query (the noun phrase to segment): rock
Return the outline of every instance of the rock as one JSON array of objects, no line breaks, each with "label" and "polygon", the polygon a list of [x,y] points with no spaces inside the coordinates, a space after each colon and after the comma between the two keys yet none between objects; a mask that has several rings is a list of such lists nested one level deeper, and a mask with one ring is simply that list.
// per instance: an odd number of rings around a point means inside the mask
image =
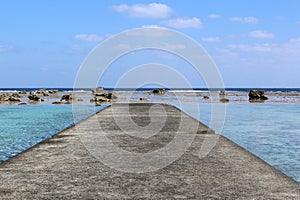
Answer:
[{"label": "rock", "polygon": [[79,98],[79,99],[76,100],[80,102],[84,101],[84,100]]},{"label": "rock", "polygon": [[9,99],[9,101],[16,102],[20,102],[21,101],[20,98],[12,96],[10,96]]},{"label": "rock", "polygon": [[165,94],[165,89],[161,88],[157,88],[159,89],[155,89],[151,92],[154,94],[162,95]]},{"label": "rock", "polygon": [[94,96],[95,94],[94,98],[91,98],[90,101],[93,102],[110,102],[118,98],[114,94],[114,93],[108,91],[102,90],[100,89],[102,88],[98,89],[97,89],[93,91]]},{"label": "rock", "polygon": [[111,101],[111,99],[109,99],[103,96],[95,96],[95,97],[90,99],[91,102],[107,102],[107,103]]},{"label": "rock", "polygon": [[70,94],[65,94],[67,95],[63,95],[60,100],[60,101],[65,103],[69,103],[74,99],[74,95]]},{"label": "rock", "polygon": [[101,103],[99,102],[95,102],[95,106],[101,106]]},{"label": "rock", "polygon": [[51,94],[57,94],[58,92],[58,90],[48,90],[48,93]]},{"label": "rock", "polygon": [[23,102],[22,102],[18,104],[20,106],[27,105],[27,103]]},{"label": "rock", "polygon": [[140,101],[147,101],[148,99],[144,97],[139,98]]},{"label": "rock", "polygon": [[209,98],[209,96],[203,96],[203,99],[208,100]]},{"label": "rock", "polygon": [[18,94],[23,94],[24,95],[25,94],[26,96],[27,92],[26,90],[22,90],[18,92],[20,93]]},{"label": "rock", "polygon": [[262,90],[251,90],[248,95],[249,97],[249,101],[264,101],[268,99],[268,97],[264,95],[264,91]]},{"label": "rock", "polygon": [[10,97],[8,93],[3,93],[5,94],[1,94],[0,97],[0,101],[9,101],[9,99]]},{"label": "rock", "polygon": [[51,103],[53,104],[61,104],[61,102],[55,102],[57,101],[53,102]]},{"label": "rock", "polygon": [[224,97],[228,95],[228,93],[226,91],[222,90],[220,91],[219,92],[219,96]]},{"label": "rock", "polygon": [[229,99],[227,98],[220,98],[220,102],[225,103],[229,102]]},{"label": "rock", "polygon": [[98,93],[100,93],[104,91],[104,87],[97,87],[99,88],[92,89],[92,93],[95,95]]},{"label": "rock", "polygon": [[33,93],[30,93],[29,97],[28,95],[29,100],[34,101],[39,101],[40,99],[40,97]]},{"label": "rock", "polygon": [[37,92],[38,94],[42,94],[44,96],[49,96],[49,94],[47,90],[43,89],[39,89]]},{"label": "rock", "polygon": [[11,95],[13,97],[20,98],[20,95],[16,92]]},{"label": "rock", "polygon": [[42,99],[41,98],[41,102],[44,102],[46,100]]}]

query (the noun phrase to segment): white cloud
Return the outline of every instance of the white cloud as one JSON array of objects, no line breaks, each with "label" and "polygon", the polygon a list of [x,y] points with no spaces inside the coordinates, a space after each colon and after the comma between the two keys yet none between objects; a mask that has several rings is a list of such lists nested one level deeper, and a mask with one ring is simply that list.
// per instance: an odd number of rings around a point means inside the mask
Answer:
[{"label": "white cloud", "polygon": [[136,18],[166,18],[170,16],[172,12],[172,9],[166,5],[165,4],[157,3],[151,3],[149,4],[143,4],[125,5],[127,4],[117,5],[113,6],[113,9],[118,12],[122,13],[126,13],[129,17]]},{"label": "white cloud", "polygon": [[231,50],[241,51],[248,52],[270,52],[275,48],[279,46],[276,44],[265,43],[263,44],[232,44],[227,46],[228,49]]},{"label": "white cloud", "polygon": [[180,29],[181,28],[200,28],[204,25],[203,24],[199,18],[194,17],[192,18],[180,18],[172,19],[165,21],[162,22],[162,24],[166,25],[171,27]]},{"label": "white cloud", "polygon": [[289,41],[289,42],[294,43],[300,42],[300,38],[291,38]]},{"label": "white cloud", "polygon": [[254,24],[254,23],[258,23],[259,20],[257,18],[249,16],[250,17],[233,17],[228,20],[235,22],[249,23]]},{"label": "white cloud", "polygon": [[0,43],[0,53],[2,53],[7,52],[12,50],[14,48],[12,46],[8,46],[2,45]]},{"label": "white cloud", "polygon": [[143,28],[156,28],[167,29],[165,27],[157,25],[144,25],[140,27]]},{"label": "white cloud", "polygon": [[248,34],[250,37],[257,38],[266,39],[270,39],[275,38],[275,34],[272,33],[268,31],[264,30],[257,30],[253,31]]},{"label": "white cloud", "polygon": [[79,40],[91,42],[99,42],[103,40],[104,39],[100,36],[95,34],[78,34],[74,36],[74,38]]},{"label": "white cloud", "polygon": [[207,38],[202,38],[202,41],[207,42],[219,42],[222,40],[218,37],[209,37]]},{"label": "white cloud", "polygon": [[173,51],[185,49],[187,47],[183,44],[172,44],[164,43],[163,45],[162,43],[160,48],[169,50]]},{"label": "white cloud", "polygon": [[220,15],[216,14],[210,14],[206,17],[213,19],[217,19],[221,17]]}]

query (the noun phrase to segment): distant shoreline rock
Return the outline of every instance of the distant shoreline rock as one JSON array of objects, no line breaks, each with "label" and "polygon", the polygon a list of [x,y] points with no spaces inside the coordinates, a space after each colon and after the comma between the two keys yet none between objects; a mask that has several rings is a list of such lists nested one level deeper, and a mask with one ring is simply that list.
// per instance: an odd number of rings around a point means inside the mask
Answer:
[{"label": "distant shoreline rock", "polygon": [[262,90],[250,90],[249,95],[248,93],[249,99],[249,101],[263,101],[268,100],[268,97],[263,94],[266,93]]},{"label": "distant shoreline rock", "polygon": [[157,88],[159,89],[155,89],[151,92],[154,94],[162,95],[165,94],[165,89],[163,88]]}]

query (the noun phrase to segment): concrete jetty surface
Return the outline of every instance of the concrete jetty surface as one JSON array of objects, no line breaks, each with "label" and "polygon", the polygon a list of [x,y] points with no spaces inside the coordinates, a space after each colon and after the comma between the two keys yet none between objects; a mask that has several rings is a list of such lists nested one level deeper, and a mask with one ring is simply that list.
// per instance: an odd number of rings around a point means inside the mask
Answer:
[{"label": "concrete jetty surface", "polygon": [[[151,110],[154,104],[129,104],[129,113],[127,104],[115,104],[73,127],[62,132],[50,139],[5,162],[0,165],[0,199],[140,199],[144,198],[155,199],[272,199],[300,199],[300,185],[258,158],[224,137],[213,134],[202,134],[207,131],[207,127],[173,107],[168,105],[161,105]],[[133,157],[162,149],[173,141],[177,134],[182,134],[189,138],[191,133],[187,127],[193,127],[197,124],[197,133],[192,143],[182,156],[170,164],[160,169],[154,170],[150,167],[162,165],[168,157],[163,157],[153,164],[150,157],[142,173],[140,166],[136,166],[139,173],[131,172],[126,172],[126,168],[130,171],[132,157],[128,156],[128,165],[120,172],[121,165],[126,165],[124,158],[110,152],[109,148],[103,150],[104,156],[95,154],[99,149],[92,149],[92,145],[101,144],[105,146],[106,138],[114,145],[126,152],[133,152]],[[208,137],[214,138],[218,136],[218,141],[206,157],[200,159],[198,155],[202,142]],[[158,134],[142,137],[136,137],[143,126],[149,134],[151,119],[155,127],[163,122],[163,127],[156,130]],[[175,148],[181,149],[182,142],[174,142]],[[182,129],[178,126],[183,120],[184,124]],[[129,121],[136,123],[136,126],[132,126]],[[104,136],[97,138],[97,134]],[[171,152],[170,157],[175,156]],[[113,162],[113,166],[108,165]]]}]

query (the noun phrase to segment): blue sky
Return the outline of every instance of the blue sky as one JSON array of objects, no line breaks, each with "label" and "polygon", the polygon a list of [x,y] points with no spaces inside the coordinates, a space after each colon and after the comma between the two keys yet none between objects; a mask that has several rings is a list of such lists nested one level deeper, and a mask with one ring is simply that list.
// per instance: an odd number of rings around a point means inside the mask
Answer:
[{"label": "blue sky", "polygon": [[[19,1],[15,0],[3,0],[0,7],[0,87],[72,87],[78,70],[82,62],[93,48],[110,36],[129,29],[141,27],[149,25],[169,28],[184,33],[202,45],[215,62],[222,76],[226,87],[300,87],[300,15],[300,0],[282,1],[260,0],[244,1],[232,0],[222,1],[218,0],[202,1],[193,0],[185,1],[117,1],[98,1],[94,0],[78,1],[67,0],[63,1],[53,0],[38,1],[30,0]],[[194,80],[193,85],[203,87],[200,83]],[[110,86],[108,78],[104,86]]]}]

